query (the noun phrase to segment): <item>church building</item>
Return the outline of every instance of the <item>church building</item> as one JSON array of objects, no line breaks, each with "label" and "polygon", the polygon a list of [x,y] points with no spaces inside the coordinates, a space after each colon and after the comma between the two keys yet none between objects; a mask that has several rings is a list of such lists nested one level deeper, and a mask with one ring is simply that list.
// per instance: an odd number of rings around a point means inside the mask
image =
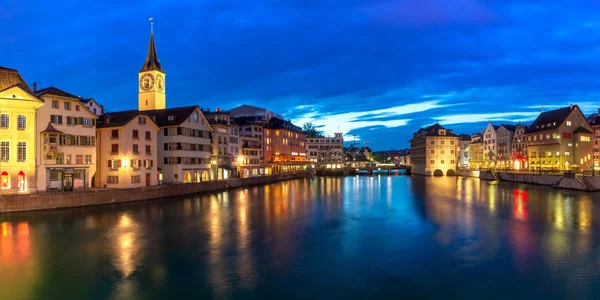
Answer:
[{"label": "church building", "polygon": [[[134,111],[113,113],[117,119],[122,114],[131,115],[140,115],[147,116],[159,129],[154,148],[158,152],[157,161],[158,172],[157,180],[150,180],[149,183],[187,183],[209,181],[212,165],[210,161],[211,153],[211,142],[210,138],[211,126],[198,105],[172,108],[167,108],[166,101],[166,74],[158,58],[153,31],[152,29],[146,58],[143,65],[138,74],[138,110]],[[111,147],[104,147],[105,151],[99,150],[98,159],[98,165],[108,165],[108,161],[112,160],[110,152]],[[107,113],[98,120],[98,128],[105,128],[107,122],[111,122],[111,113]],[[131,161],[135,158],[121,158],[122,161]],[[96,182],[108,182],[102,178]],[[132,141],[130,146],[136,145]],[[128,139],[129,135],[122,137]]]}]

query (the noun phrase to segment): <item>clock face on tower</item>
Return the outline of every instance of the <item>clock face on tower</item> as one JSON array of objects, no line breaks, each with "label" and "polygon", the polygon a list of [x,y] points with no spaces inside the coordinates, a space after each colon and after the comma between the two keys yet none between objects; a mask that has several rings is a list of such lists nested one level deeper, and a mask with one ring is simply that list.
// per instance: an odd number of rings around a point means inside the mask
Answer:
[{"label": "clock face on tower", "polygon": [[164,89],[164,78],[161,74],[157,74],[156,77],[156,86],[158,91],[163,91]]},{"label": "clock face on tower", "polygon": [[146,73],[148,74],[144,74],[140,79],[140,88],[145,91],[147,91],[151,90],[154,86],[154,77],[152,74]]}]

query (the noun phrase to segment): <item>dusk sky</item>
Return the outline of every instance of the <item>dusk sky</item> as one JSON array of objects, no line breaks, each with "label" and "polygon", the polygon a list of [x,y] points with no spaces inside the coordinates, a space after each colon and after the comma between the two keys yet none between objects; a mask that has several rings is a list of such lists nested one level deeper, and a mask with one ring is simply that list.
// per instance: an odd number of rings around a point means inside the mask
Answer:
[{"label": "dusk sky", "polygon": [[96,98],[109,112],[137,108],[137,74],[145,58],[149,37],[149,17],[154,17],[157,51],[166,75],[167,107],[198,105],[204,108],[232,108],[241,104],[261,106],[280,113],[300,126],[310,120],[330,135],[339,130],[351,141],[353,133],[375,150],[408,148],[413,131],[437,121],[458,133],[472,133],[484,127],[488,120],[498,123],[531,122],[541,110],[576,104],[587,114],[598,111],[600,90],[600,1],[552,1],[522,0],[485,1],[471,0],[343,0],[337,1],[315,0],[84,1],[59,1],[5,0],[0,3],[0,66],[18,69],[28,83],[41,82],[42,87],[55,86],[77,95]]}]

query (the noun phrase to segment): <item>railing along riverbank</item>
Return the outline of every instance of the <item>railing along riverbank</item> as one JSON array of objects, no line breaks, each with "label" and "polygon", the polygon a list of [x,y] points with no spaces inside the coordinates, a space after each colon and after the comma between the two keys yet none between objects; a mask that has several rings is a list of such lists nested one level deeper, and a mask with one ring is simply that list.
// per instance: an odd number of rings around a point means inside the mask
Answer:
[{"label": "railing along riverbank", "polygon": [[558,171],[535,172],[529,171],[517,171],[483,170],[459,170],[455,173],[459,176],[474,177],[486,180],[495,180],[531,184],[543,185],[558,188],[588,191],[600,191],[600,176],[592,176],[565,171],[562,172]]},{"label": "railing along riverbank", "polygon": [[104,189],[76,192],[66,192],[8,195],[2,195],[0,198],[0,213],[39,210],[80,207],[141,201],[193,194],[218,191],[236,188],[275,183],[279,181],[309,177],[309,172],[300,172],[292,174],[292,173],[261,176],[246,178],[235,178],[210,182],[163,185],[139,188],[127,189]]}]

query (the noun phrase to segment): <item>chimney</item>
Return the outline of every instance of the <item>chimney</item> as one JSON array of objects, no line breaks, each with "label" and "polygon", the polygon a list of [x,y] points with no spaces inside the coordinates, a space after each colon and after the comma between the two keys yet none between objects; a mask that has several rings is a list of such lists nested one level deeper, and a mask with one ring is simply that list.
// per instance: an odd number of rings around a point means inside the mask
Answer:
[{"label": "chimney", "polygon": [[572,111],[573,107],[573,104],[571,102],[570,104],[570,108]]},{"label": "chimney", "polygon": [[34,82],[33,85],[33,91],[34,93],[37,92],[37,82]]}]

